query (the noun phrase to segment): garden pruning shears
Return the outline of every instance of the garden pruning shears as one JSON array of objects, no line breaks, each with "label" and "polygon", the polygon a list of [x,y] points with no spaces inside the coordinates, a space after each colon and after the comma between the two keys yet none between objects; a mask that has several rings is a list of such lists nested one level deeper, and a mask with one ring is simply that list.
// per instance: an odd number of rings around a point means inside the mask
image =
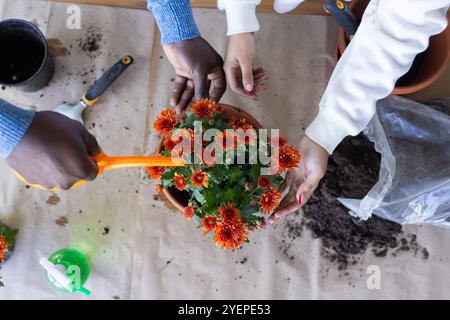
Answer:
[{"label": "garden pruning shears", "polygon": [[[173,159],[169,157],[159,156],[139,156],[117,157],[109,157],[103,152],[90,158],[98,164],[98,177],[105,171],[129,168],[138,168],[158,166],[162,166],[175,167],[184,166],[184,162],[182,158]],[[16,176],[23,182],[33,188],[44,190],[49,190],[56,191],[61,189],[55,187],[50,189],[48,189],[38,184],[32,184],[26,181],[27,180],[14,170],[13,170]],[[81,180],[72,185],[71,189],[82,185],[86,183],[86,180]]]},{"label": "garden pruning shears", "polygon": [[347,40],[350,41],[352,40],[358,28],[358,24],[356,19],[353,13],[346,2],[349,0],[328,0],[324,6],[324,10],[334,16],[340,26],[344,29]]}]

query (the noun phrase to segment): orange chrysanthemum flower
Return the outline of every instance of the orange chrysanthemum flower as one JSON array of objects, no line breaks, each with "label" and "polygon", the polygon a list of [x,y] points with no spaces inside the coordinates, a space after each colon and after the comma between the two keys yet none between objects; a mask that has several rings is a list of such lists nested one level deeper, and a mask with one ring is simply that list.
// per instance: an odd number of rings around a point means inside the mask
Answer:
[{"label": "orange chrysanthemum flower", "polygon": [[176,173],[173,180],[173,185],[174,183],[175,188],[181,191],[185,190],[187,186],[187,183],[185,177]]},{"label": "orange chrysanthemum flower", "polygon": [[287,138],[283,136],[280,136],[279,139],[279,146],[282,147],[286,146],[287,144]]},{"label": "orange chrysanthemum flower", "polygon": [[193,208],[192,204],[189,204],[188,206],[184,208],[183,213],[184,211],[184,215],[186,219],[191,220],[194,215],[195,215],[195,211],[196,211],[194,207]]},{"label": "orange chrysanthemum flower", "polygon": [[226,206],[224,207],[219,207],[217,210],[220,215],[220,216],[224,221],[231,220],[239,220],[241,216],[239,210],[233,206],[231,202],[228,202]]},{"label": "orange chrysanthemum flower", "polygon": [[266,190],[262,196],[261,197],[259,203],[264,213],[269,213],[276,209],[279,205],[281,201],[281,195],[279,191],[273,188],[269,188],[271,189]]},{"label": "orange chrysanthemum flower", "polygon": [[153,167],[148,167],[147,170],[146,169],[148,175],[149,175],[151,179],[160,179],[163,173],[165,172],[165,168],[160,166],[151,166]]},{"label": "orange chrysanthemum flower", "polygon": [[216,106],[215,102],[212,101],[208,99],[202,99],[197,101],[192,104],[192,111],[197,117],[197,118],[201,120],[212,115],[215,110]]},{"label": "orange chrysanthemum flower", "polygon": [[170,109],[166,109],[158,114],[153,126],[156,131],[161,135],[164,135],[170,133],[175,127],[178,123],[178,121],[176,117],[176,113],[175,111]]},{"label": "orange chrysanthemum flower", "polygon": [[195,187],[202,187],[202,186],[206,188],[208,187],[208,178],[207,174],[200,169],[196,169],[192,175],[191,180],[192,185]]},{"label": "orange chrysanthemum flower", "polygon": [[172,135],[168,134],[166,135],[166,139],[164,139],[164,149],[165,149],[170,152],[171,152],[180,141],[181,140],[176,141],[178,140],[173,139]]},{"label": "orange chrysanthemum flower", "polygon": [[217,226],[219,222],[216,216],[212,215],[208,215],[203,218],[200,223],[203,227],[204,234],[206,235],[211,232],[216,230]]},{"label": "orange chrysanthemum flower", "polygon": [[244,224],[241,220],[229,220],[221,223],[217,226],[215,236],[214,234],[213,240],[220,246],[224,249],[237,249],[247,240],[248,236],[248,231]]},{"label": "orange chrysanthemum flower", "polygon": [[0,263],[2,263],[5,259],[6,253],[7,253],[9,249],[9,245],[7,241],[5,236],[1,235],[0,236]]},{"label": "orange chrysanthemum flower", "polygon": [[280,148],[279,159],[279,166],[281,170],[290,170],[290,169],[298,167],[301,158],[300,155],[299,151],[294,147],[289,145],[286,145]]},{"label": "orange chrysanthemum flower", "polygon": [[177,142],[173,140],[172,141],[172,136],[169,134],[167,134],[165,139],[164,142],[164,147],[166,151],[171,152],[177,144]]},{"label": "orange chrysanthemum flower", "polygon": [[258,179],[258,186],[264,189],[267,189],[271,187],[272,185],[272,181],[266,176],[260,176]]},{"label": "orange chrysanthemum flower", "polygon": [[243,118],[233,122],[232,124],[231,122],[231,126],[235,129],[243,129],[244,131],[249,129],[253,128],[253,125],[247,122],[247,119]]}]

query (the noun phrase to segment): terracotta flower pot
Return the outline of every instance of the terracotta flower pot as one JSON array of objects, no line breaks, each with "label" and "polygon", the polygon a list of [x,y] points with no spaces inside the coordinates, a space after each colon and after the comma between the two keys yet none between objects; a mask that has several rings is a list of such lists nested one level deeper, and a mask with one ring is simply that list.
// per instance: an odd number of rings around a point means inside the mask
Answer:
[{"label": "terracotta flower pot", "polygon": [[[253,117],[248,113],[236,107],[230,105],[224,104],[219,104],[223,109],[223,119],[227,120],[233,117],[240,118],[245,118],[248,122],[252,124],[255,129],[261,129],[262,127],[260,123]],[[188,201],[190,197],[186,191],[180,191],[173,187],[169,188],[164,188],[162,192],[167,198],[175,207],[181,211],[188,205]],[[160,142],[157,148],[157,154],[161,154],[163,146],[164,138],[161,138]]]},{"label": "terracotta flower pot", "polygon": [[[403,95],[413,93],[422,90],[432,84],[443,72],[447,67],[450,56],[450,15],[447,13],[447,19],[449,23],[448,27],[441,33],[430,38],[429,46],[427,50],[417,56],[409,72],[399,79],[394,89],[393,94]],[[364,12],[370,0],[353,0],[349,6],[357,19],[361,20]],[[338,60],[348,45],[344,30],[340,27],[338,31],[338,37],[336,59]]]}]

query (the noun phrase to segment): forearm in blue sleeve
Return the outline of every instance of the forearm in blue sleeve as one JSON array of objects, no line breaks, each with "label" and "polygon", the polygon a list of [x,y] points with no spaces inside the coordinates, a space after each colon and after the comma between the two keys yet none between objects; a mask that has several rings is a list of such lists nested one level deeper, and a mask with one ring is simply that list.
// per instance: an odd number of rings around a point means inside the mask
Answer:
[{"label": "forearm in blue sleeve", "polygon": [[148,8],[153,14],[159,27],[161,34],[161,44],[168,44],[198,37],[200,34],[194,19],[191,6],[189,0],[148,0]]},{"label": "forearm in blue sleeve", "polygon": [[21,109],[1,99],[0,100],[0,158],[5,159],[9,156],[22,139],[31,123],[34,118],[35,112],[28,110]]}]

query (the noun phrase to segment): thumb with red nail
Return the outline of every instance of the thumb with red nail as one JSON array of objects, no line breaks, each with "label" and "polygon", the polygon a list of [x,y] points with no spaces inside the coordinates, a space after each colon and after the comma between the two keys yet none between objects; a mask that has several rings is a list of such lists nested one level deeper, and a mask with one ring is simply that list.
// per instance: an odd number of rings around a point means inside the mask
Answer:
[{"label": "thumb with red nail", "polygon": [[327,151],[308,137],[306,135],[301,141],[299,149],[302,159],[298,168],[289,171],[283,184],[280,189],[284,193],[287,189],[287,194],[283,199],[279,207],[269,218],[269,223],[273,223],[277,221],[281,218],[298,210],[307,203],[318,186],[326,171],[329,155]]}]

